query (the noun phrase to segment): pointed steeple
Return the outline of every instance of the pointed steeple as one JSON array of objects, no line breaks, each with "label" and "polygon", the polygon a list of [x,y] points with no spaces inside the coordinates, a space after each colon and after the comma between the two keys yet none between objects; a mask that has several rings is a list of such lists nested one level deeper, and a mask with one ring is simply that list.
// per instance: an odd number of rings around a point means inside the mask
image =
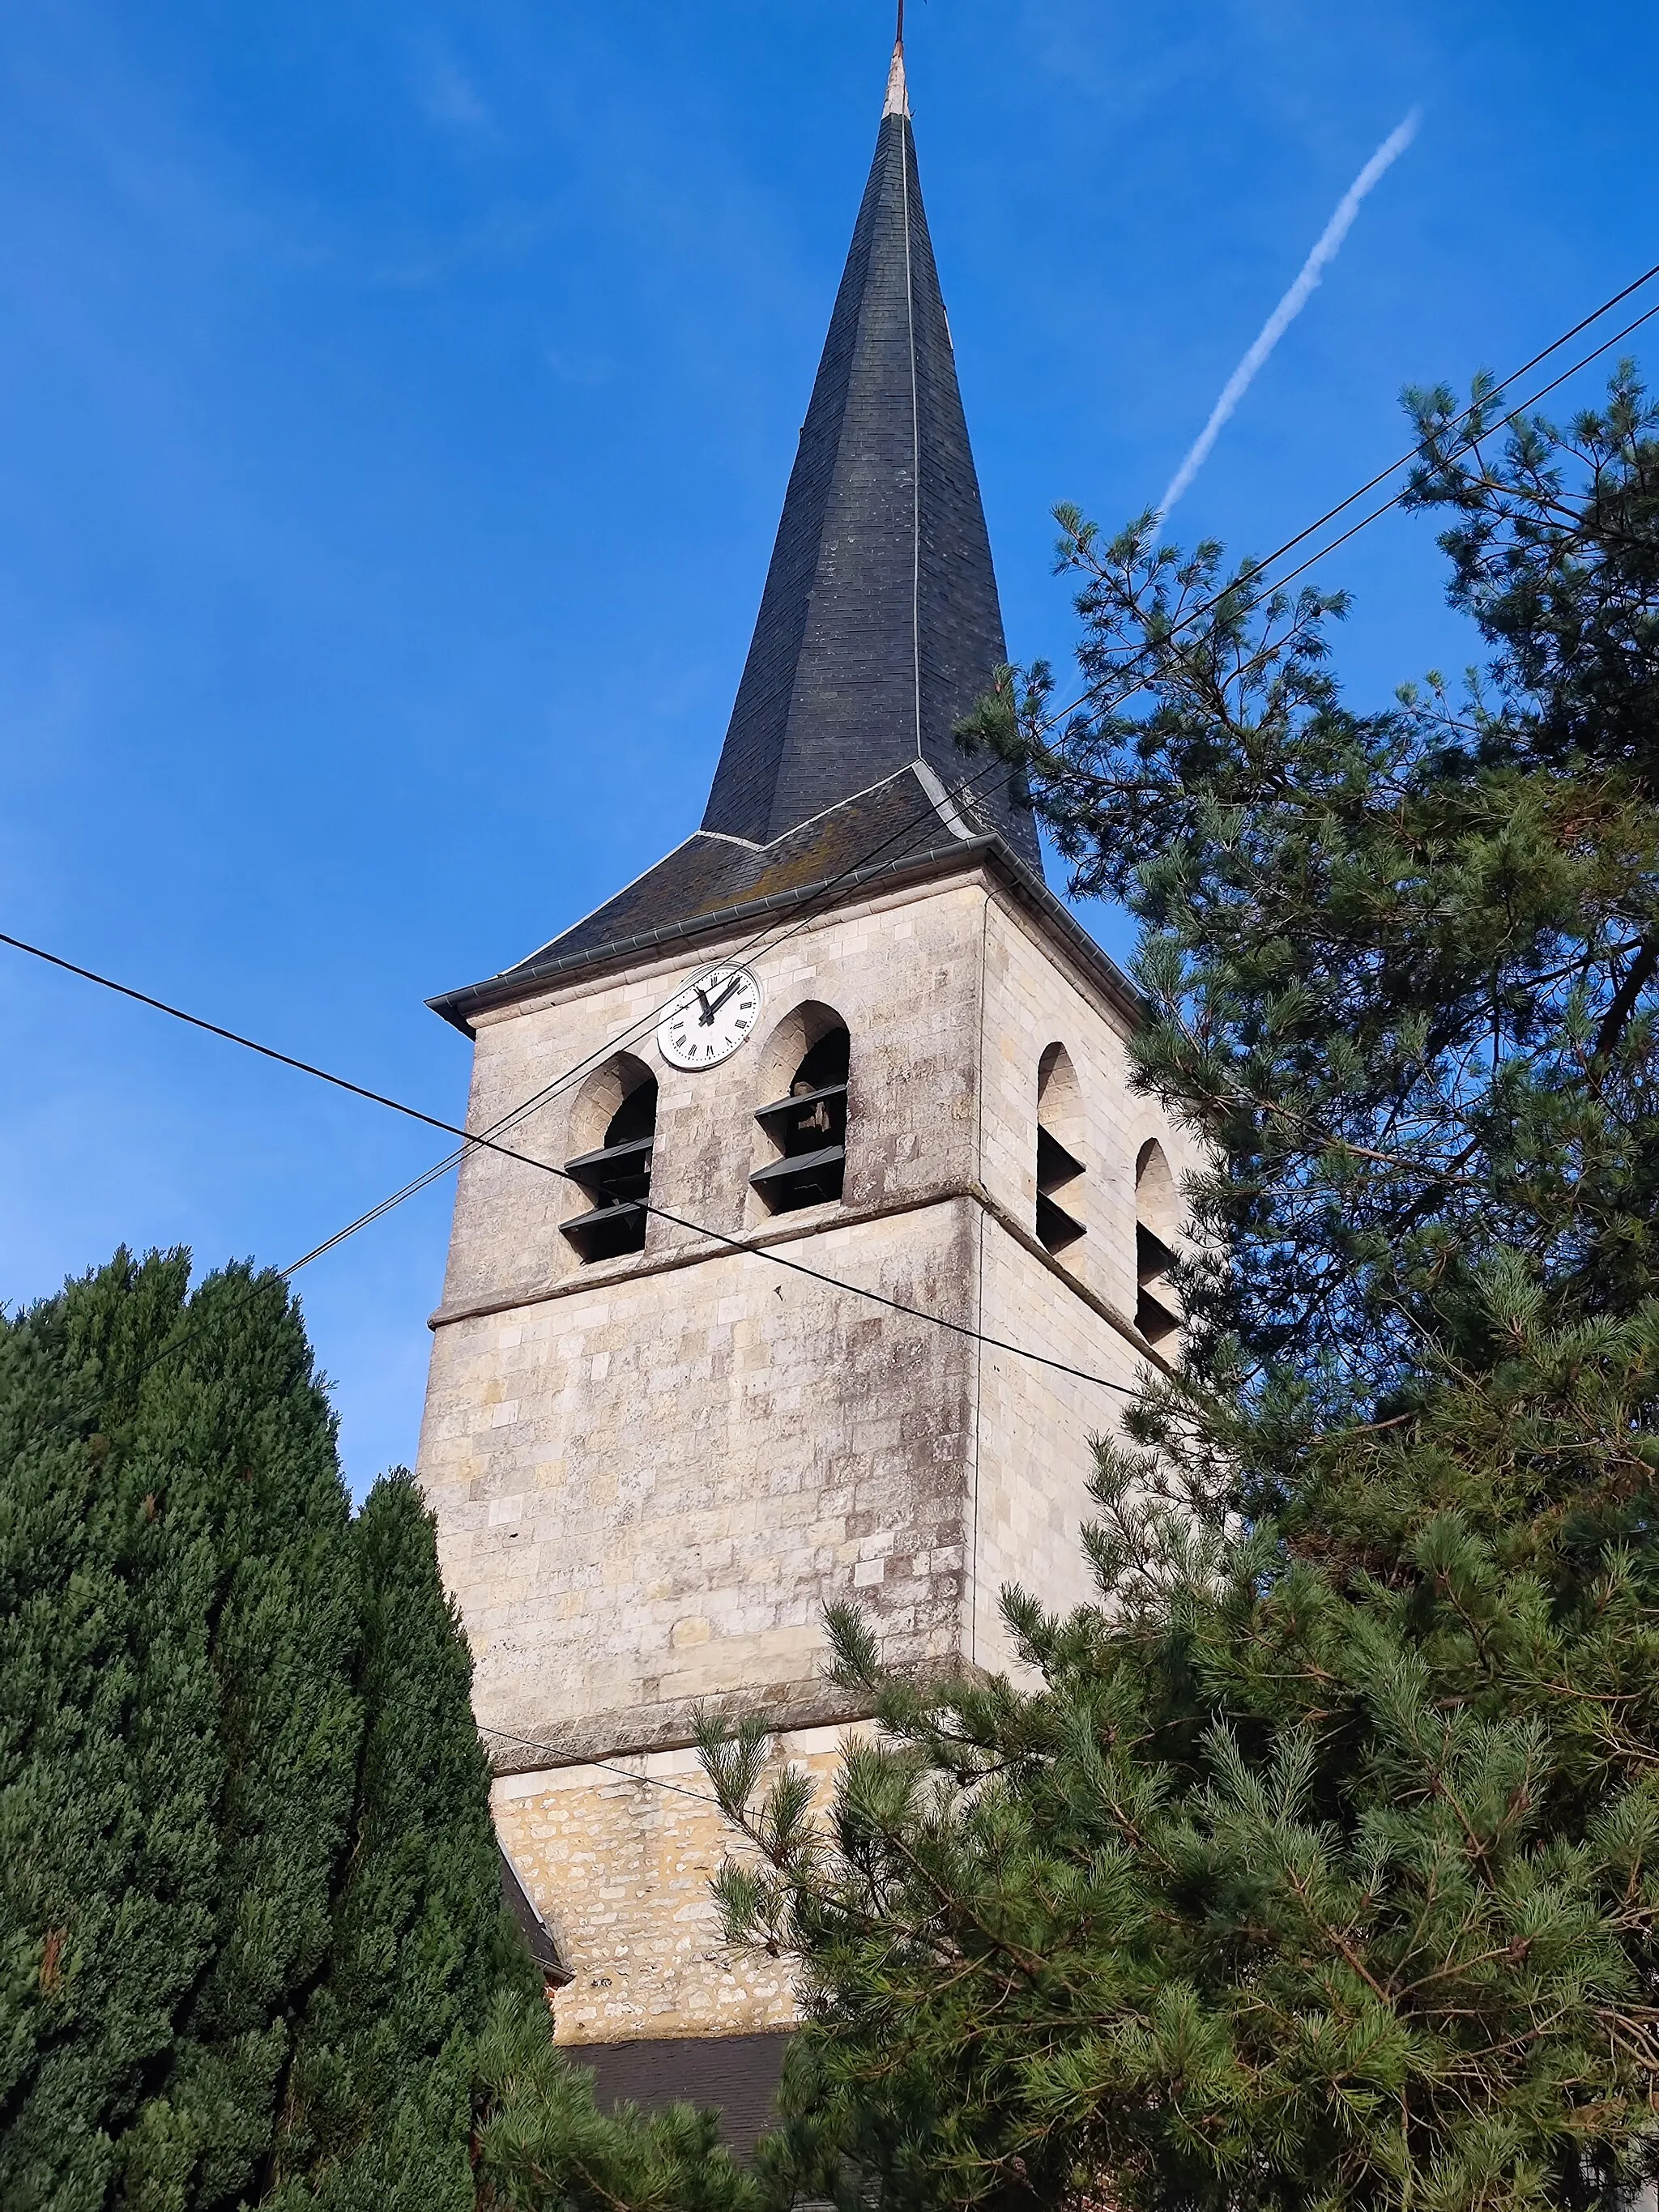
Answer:
[{"label": "pointed steeple", "polygon": [[877,145],[795,459],[750,651],[701,830],[599,908],[499,976],[428,1002],[463,1030],[483,1010],[511,1005],[551,978],[797,908],[811,895],[849,896],[951,867],[988,866],[1036,909],[1121,1005],[1134,1006],[1122,978],[1045,885],[1033,815],[1011,795],[1006,769],[989,757],[963,755],[951,733],[1006,657],[995,575],[918,179],[905,75],[902,10]]},{"label": "pointed steeple", "polygon": [[908,97],[901,21],[877,144],[787,493],[757,624],[702,827],[763,844],[920,761],[951,788],[972,777],[972,809],[1030,866],[1041,870],[1032,817],[1009,797],[1006,774],[957,749],[951,731],[1006,655],[989,544],[920,186]]}]

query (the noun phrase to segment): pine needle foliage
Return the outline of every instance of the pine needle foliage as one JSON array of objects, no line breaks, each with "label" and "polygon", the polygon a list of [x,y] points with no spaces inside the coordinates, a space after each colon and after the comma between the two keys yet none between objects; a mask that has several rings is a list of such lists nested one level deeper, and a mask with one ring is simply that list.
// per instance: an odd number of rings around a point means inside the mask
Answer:
[{"label": "pine needle foliage", "polygon": [[478,2051],[479,2120],[476,2141],[479,2212],[780,2212],[794,2199],[787,2182],[773,2187],[765,2166],[751,2174],[720,2145],[716,2116],[681,2104],[647,2115],[629,2106],[603,2112],[596,2101],[592,2074],[551,2041],[543,2006],[509,1989],[499,1993]]},{"label": "pine needle foliage", "polygon": [[1016,759],[1082,890],[1123,898],[1143,921],[1138,1079],[1206,1139],[1210,1164],[1191,1182],[1184,1364],[1149,1378],[1121,1436],[1097,1444],[1093,1605],[1059,1619],[1011,1590],[1004,1611],[1030,1676],[920,1689],[889,1675],[856,1613],[831,1617],[837,1678],[881,1723],[851,1747],[827,1819],[794,1775],[769,1782],[762,1733],[706,1731],[703,1761],[747,1846],[720,1878],[729,1933],[796,1960],[809,2022],[790,2082],[797,2134],[841,2162],[839,2188],[893,2205],[1112,2205],[1151,2212],[1615,2205],[1651,2170],[1659,2112],[1659,1276],[1655,1249],[1659,902],[1659,419],[1628,365],[1601,408],[1564,427],[1510,416],[1490,386],[1455,432],[1449,393],[1410,396],[1421,445],[1412,501],[1449,516],[1452,587],[1492,653],[1457,697],[1435,676],[1371,714],[1344,702],[1329,659],[1340,595],[1267,592],[1212,544],[1183,556],[1145,517],[1110,541],[1063,509],[1060,562],[1079,577],[1086,704],[1052,727],[1048,672],[1012,672],[969,732]]}]

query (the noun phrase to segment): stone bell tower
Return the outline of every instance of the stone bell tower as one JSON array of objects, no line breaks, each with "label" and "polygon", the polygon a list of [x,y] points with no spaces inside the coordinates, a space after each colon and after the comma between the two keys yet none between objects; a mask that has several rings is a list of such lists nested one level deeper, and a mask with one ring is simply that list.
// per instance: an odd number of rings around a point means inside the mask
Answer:
[{"label": "stone bell tower", "polygon": [[821,1677],[825,1602],[857,1599],[894,1665],[1007,1664],[998,1592],[1015,1580],[1059,1606],[1087,1595],[1079,1543],[1093,1434],[1111,1425],[1117,1401],[1092,1377],[1127,1385],[1179,1326],[1164,1277],[1183,1152],[1152,1103],[1130,1092],[1125,1048],[1137,1006],[1122,976],[1045,885],[1034,827],[999,769],[959,753],[951,732],[1006,656],[994,574],[920,186],[901,51],[896,51],[877,146],[792,474],[752,643],[702,827],[641,878],[515,968],[433,1002],[475,1044],[469,1127],[492,1131],[550,1092],[501,1141],[568,1172],[565,1181],[481,1152],[462,1167],[419,1462],[476,1658],[476,1711],[494,1758],[501,1840],[571,1977],[555,2001],[557,2034],[600,2063],[602,2086],[741,2100],[793,2013],[782,1972],[723,1954],[707,1883],[726,1842],[688,1746],[699,1703],[772,1715],[801,1759],[830,1771],[840,1729],[862,1716]]}]

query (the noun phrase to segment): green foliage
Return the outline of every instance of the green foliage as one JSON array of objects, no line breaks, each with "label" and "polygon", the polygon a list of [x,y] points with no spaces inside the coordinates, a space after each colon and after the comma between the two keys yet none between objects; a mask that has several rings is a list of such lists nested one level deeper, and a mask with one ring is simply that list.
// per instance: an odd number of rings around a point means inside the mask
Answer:
[{"label": "green foliage", "polygon": [[[273,2202],[283,2208],[376,2206],[386,2212],[465,2212],[475,2197],[469,2151],[475,2042],[496,1986],[510,1979],[532,1986],[521,1948],[501,1925],[498,1862],[489,1807],[487,1765],[471,1717],[471,1665],[464,1636],[440,1580],[433,1522],[410,1476],[400,1470],[376,1485],[351,1531],[362,1594],[363,1646],[357,1680],[367,1712],[355,1819],[325,1972],[309,2001],[287,2088],[276,2159]],[[545,2011],[538,1996],[542,2036],[550,2039]]]},{"label": "green foliage", "polygon": [[1011,1591],[1004,1612],[1035,1686],[968,1679],[927,1693],[884,1675],[869,1632],[846,1613],[832,1621],[841,1680],[875,1705],[882,1732],[851,1752],[827,1823],[793,1778],[765,1788],[761,1739],[709,1732],[704,1765],[751,1848],[721,1879],[729,1930],[798,1961],[810,2021],[790,2090],[798,2134],[888,2204],[1430,2208],[1612,2204],[1652,2165],[1659,2092],[1659,1279],[1656,1268],[1659,799],[1655,416],[1627,368],[1603,411],[1570,426],[1508,422],[1490,391],[1454,441],[1449,395],[1419,395],[1417,504],[1449,507],[1453,589],[1497,653],[1455,706],[1437,678],[1372,714],[1344,704],[1328,663],[1334,597],[1251,593],[1252,571],[1157,544],[1147,517],[1109,544],[1067,511],[1061,561],[1080,575],[1087,705],[1049,728],[1046,671],[987,703],[974,728],[1018,760],[1082,889],[1124,897],[1145,924],[1139,974],[1152,1007],[1136,1079],[1204,1136],[1210,1162],[1186,1191],[1196,1234],[1182,1279],[1190,1320],[1182,1370],[1151,1376],[1121,1438],[1097,1446],[1095,1604],[1060,1620]]},{"label": "green foliage", "polygon": [[356,1620],[331,1416],[282,1285],[232,1269],[188,1296],[185,1255],[132,1261],[126,1255],[0,1332],[0,1545],[3,1545],[0,1851],[7,1970],[0,2197],[8,2205],[191,2207],[236,2202],[267,2146],[293,2006],[317,1967],[328,1936],[327,1883],[350,1809],[359,1715],[349,1672]]},{"label": "green foliage", "polygon": [[[1583,416],[1568,436],[1523,422],[1502,447],[1497,402],[1484,400],[1454,453],[1443,451],[1448,394],[1416,402],[1425,453],[1415,497],[1453,505],[1454,593],[1501,650],[1490,674],[1455,708],[1438,678],[1373,714],[1345,705],[1329,666],[1328,623],[1346,608],[1341,595],[1254,592],[1249,563],[1228,574],[1213,544],[1184,558],[1142,520],[1108,544],[1069,510],[1061,559],[1079,572],[1090,703],[1057,732],[1045,727],[1048,672],[1026,687],[1021,717],[987,708],[979,726],[1018,752],[1081,890],[1125,898],[1146,924],[1139,973],[1156,1016],[1141,1048],[1144,1078],[1216,1145],[1216,1170],[1190,1192],[1197,1229],[1227,1255],[1224,1273],[1197,1291],[1194,1369],[1228,1389],[1273,1376],[1313,1424],[1346,1418],[1417,1370],[1424,1334],[1483,1364],[1484,1304],[1473,1283],[1486,1255],[1526,1255],[1564,1314],[1623,1316],[1650,1294],[1658,1151],[1651,1112],[1656,845],[1654,765],[1632,734],[1659,678],[1659,639],[1643,576],[1655,553],[1653,412],[1626,371],[1604,415]],[[1571,499],[1558,481],[1574,459],[1583,481]]]},{"label": "green foliage", "polygon": [[406,1472],[380,1480],[354,1522],[336,1459],[334,1426],[297,1314],[279,1280],[232,1268],[190,1291],[187,1254],[113,1262],[0,1328],[0,2202],[9,2212],[206,2212],[260,2202],[289,2212],[470,2212],[474,2204],[745,2212],[762,2199],[718,2145],[709,2115],[601,2115],[589,2079],[556,2051],[542,1989],[502,1903],[485,1763],[471,1713],[471,1657],[438,1571],[434,1525]]},{"label": "green foliage", "polygon": [[550,2042],[544,2008],[516,1992],[504,1990],[497,1998],[478,2051],[481,2117],[477,2132],[479,2212],[759,2212],[767,2205],[785,2202],[740,2168],[719,2142],[717,2119],[683,2104],[645,2118],[630,2106],[603,2113],[595,2102],[592,2076]]}]

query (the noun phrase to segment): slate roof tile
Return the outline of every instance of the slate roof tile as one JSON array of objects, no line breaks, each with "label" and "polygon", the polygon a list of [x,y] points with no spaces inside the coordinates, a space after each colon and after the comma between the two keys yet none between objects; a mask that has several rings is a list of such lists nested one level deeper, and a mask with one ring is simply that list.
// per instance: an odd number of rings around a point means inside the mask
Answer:
[{"label": "slate roof tile", "polygon": [[[963,756],[952,732],[1006,657],[995,576],[920,185],[900,48],[895,52],[889,99],[794,463],[751,645],[701,830],[594,912],[502,975],[428,1002],[457,1025],[572,969],[819,892],[849,891],[876,876],[962,857],[963,835],[999,847],[1034,898],[1081,935],[1046,890],[1035,823],[1000,763]],[[941,787],[957,794],[955,807],[938,805]]]},{"label": "slate roof tile", "polygon": [[[950,785],[964,773],[951,733],[1006,656],[991,551],[921,193],[898,56],[900,99],[889,100],[794,462],[754,635],[702,826],[763,842],[921,757]],[[988,811],[1025,866],[1041,871],[1035,824],[998,774]]]}]

